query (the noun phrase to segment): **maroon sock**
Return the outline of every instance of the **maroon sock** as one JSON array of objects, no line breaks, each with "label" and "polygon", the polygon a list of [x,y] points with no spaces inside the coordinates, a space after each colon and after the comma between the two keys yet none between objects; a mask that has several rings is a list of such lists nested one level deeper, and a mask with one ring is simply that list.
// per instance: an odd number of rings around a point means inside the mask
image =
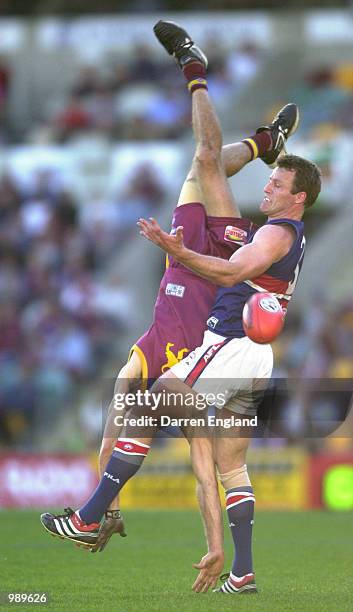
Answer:
[{"label": "maroon sock", "polygon": [[272,139],[271,135],[269,131],[262,131],[241,141],[247,145],[250,150],[252,156],[252,160],[265,154],[272,146]]},{"label": "maroon sock", "polygon": [[192,93],[197,89],[203,88],[207,90],[206,69],[202,63],[198,61],[191,61],[184,65],[183,69],[183,73],[188,83],[188,90]]}]

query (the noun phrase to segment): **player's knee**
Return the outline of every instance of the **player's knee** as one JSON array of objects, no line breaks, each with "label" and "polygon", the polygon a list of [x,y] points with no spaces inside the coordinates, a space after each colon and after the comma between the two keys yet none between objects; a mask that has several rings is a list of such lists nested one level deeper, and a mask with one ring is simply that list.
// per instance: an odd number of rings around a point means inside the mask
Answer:
[{"label": "player's knee", "polygon": [[219,473],[218,477],[221,483],[225,490],[238,487],[247,486],[251,486],[246,464],[242,465],[242,466],[225,473]]},{"label": "player's knee", "polygon": [[198,171],[201,169],[210,170],[218,167],[221,159],[220,152],[215,149],[211,147],[201,145],[197,148],[194,159],[195,166]]}]

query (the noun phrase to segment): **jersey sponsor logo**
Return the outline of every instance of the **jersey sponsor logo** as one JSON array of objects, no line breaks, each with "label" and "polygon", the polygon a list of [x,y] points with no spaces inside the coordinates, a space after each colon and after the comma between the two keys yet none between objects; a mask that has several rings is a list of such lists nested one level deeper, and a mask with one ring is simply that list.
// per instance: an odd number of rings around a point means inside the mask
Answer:
[{"label": "jersey sponsor logo", "polygon": [[243,244],[246,240],[247,236],[247,232],[237,227],[232,226],[228,225],[225,229],[224,236],[224,240],[227,241],[231,242],[235,242],[239,244]]},{"label": "jersey sponsor logo", "polygon": [[161,368],[161,372],[163,373],[178,363],[184,358],[184,354],[189,352],[189,349],[185,347],[181,349],[175,354],[170,348],[175,346],[174,343],[168,342],[165,349],[165,353],[167,361]]},{"label": "jersey sponsor logo", "polygon": [[259,303],[260,307],[265,311],[272,313],[274,312],[278,312],[281,308],[281,307],[279,303],[276,299],[272,297],[267,297],[269,298],[262,298]]},{"label": "jersey sponsor logo", "polygon": [[213,316],[207,320],[207,326],[212,329],[215,329],[216,325],[219,323],[219,319]]},{"label": "jersey sponsor logo", "polygon": [[166,284],[165,294],[168,295],[183,298],[185,290],[185,286],[175,284],[171,283]]}]

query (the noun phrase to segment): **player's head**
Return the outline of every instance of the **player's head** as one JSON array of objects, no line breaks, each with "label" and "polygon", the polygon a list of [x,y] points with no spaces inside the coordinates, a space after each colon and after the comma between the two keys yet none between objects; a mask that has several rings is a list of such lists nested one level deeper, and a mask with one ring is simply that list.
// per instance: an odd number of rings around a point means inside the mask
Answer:
[{"label": "player's head", "polygon": [[277,166],[272,173],[269,180],[264,189],[265,197],[260,207],[261,211],[270,216],[284,216],[292,211],[303,214],[304,210],[313,205],[319,195],[321,187],[321,173],[317,165],[303,158],[293,155],[284,155],[277,161]]}]

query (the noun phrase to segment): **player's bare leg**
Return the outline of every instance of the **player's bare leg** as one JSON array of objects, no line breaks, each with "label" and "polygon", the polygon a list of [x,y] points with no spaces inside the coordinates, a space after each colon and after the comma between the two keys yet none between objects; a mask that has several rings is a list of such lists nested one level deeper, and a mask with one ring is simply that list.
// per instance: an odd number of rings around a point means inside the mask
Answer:
[{"label": "player's bare leg", "polygon": [[[222,152],[222,135],[220,125],[206,88],[199,87],[192,92],[192,102],[193,128],[196,141],[196,148],[194,162],[194,166],[205,205],[209,214],[214,214],[226,216],[232,211],[239,212],[229,185],[223,163]],[[247,147],[252,160],[259,151],[263,154],[271,148],[272,138],[270,130],[265,130],[247,139],[237,148],[242,148],[243,159],[250,161],[244,148]],[[289,121],[296,121],[296,105],[287,105],[287,111],[281,113]],[[229,171],[236,155],[236,149],[230,147],[228,151],[229,159]],[[235,168],[239,167],[236,163]]]},{"label": "player's bare leg", "polygon": [[299,118],[298,107],[294,104],[289,104],[280,110],[270,125],[258,128],[255,134],[238,143],[222,148],[222,135],[218,119],[207,94],[207,57],[193,42],[189,34],[176,23],[168,21],[159,21],[154,27],[154,33],[169,54],[174,56],[183,72],[188,84],[188,89],[192,96],[192,111],[193,129],[196,141],[196,151],[191,171],[185,183],[179,201],[179,205],[192,201],[199,201],[203,202],[209,215],[216,216],[241,216],[227,182],[217,180],[214,186],[214,172],[218,173],[218,179],[223,168],[223,176],[232,176],[251,160],[259,157],[269,165],[273,164],[284,148],[285,141],[297,128]]},{"label": "player's bare leg", "polygon": [[[126,536],[124,523],[120,511],[120,500],[118,494],[110,504],[107,510],[99,531],[99,535],[96,544],[91,548],[91,552],[103,551],[111,536],[116,533],[123,537]],[[114,399],[110,405],[104,434],[101,445],[99,460],[99,476],[102,478],[108,462],[110,460],[117,438],[122,435],[122,428],[117,428],[114,423],[114,419],[117,413],[114,407]],[[136,381],[141,379],[142,375],[142,368],[140,359],[137,353],[133,352],[129,361],[125,365],[119,373],[113,394],[129,392],[129,381]],[[197,491],[197,496],[201,511],[202,517],[206,513],[204,497],[204,487],[198,484]],[[199,468],[198,456],[195,450],[191,452],[191,458],[195,457],[195,474],[199,482],[202,480],[202,472]],[[216,560],[214,557],[214,563],[219,562],[219,554]],[[186,438],[190,445],[190,438],[186,433]],[[146,439],[140,441],[147,443],[150,441]],[[206,441],[206,445],[209,446],[209,441]]]},{"label": "player's bare leg", "polygon": [[[192,96],[192,122],[194,134],[196,141],[196,148],[193,167],[201,189],[202,197],[200,201],[204,203],[208,214],[220,216],[236,216],[238,209],[235,203],[223,169],[221,152],[222,148],[222,135],[218,119],[208,98],[206,77],[207,59],[200,49],[196,47],[186,31],[176,24],[169,22],[159,21],[154,28],[155,34],[168,53],[175,57],[188,83],[188,88]],[[213,177],[214,173],[225,180],[218,180],[216,186],[213,185]],[[211,184],[211,193],[207,190]]]},{"label": "player's bare leg", "polygon": [[[101,525],[96,543],[91,549],[91,552],[103,551],[111,536],[115,533],[122,537],[126,537],[125,525],[120,510],[120,504],[119,495],[117,495],[106,510],[104,519]],[[112,454],[117,439],[121,433],[121,429],[115,425],[114,420],[117,413],[114,407],[114,397],[109,407],[107,420],[99,454],[99,477],[102,478],[108,462]],[[131,381],[141,380],[142,370],[140,359],[136,352],[133,352],[130,359],[120,371],[115,384],[114,395],[118,393],[123,394],[129,391]]]},{"label": "player's bare leg", "polygon": [[[182,187],[178,202],[178,206],[192,202],[202,202],[205,206],[207,214],[214,216],[221,217],[226,216],[240,218],[241,214],[237,203],[234,199],[227,205],[222,204],[222,210],[220,211],[211,203],[204,200],[204,195],[200,186],[197,168],[197,161],[194,160],[186,179]],[[241,170],[252,158],[248,147],[243,142],[239,142],[228,145],[222,147],[222,164],[227,177],[231,177]]]},{"label": "player's bare leg", "polygon": [[[215,587],[224,565],[223,533],[222,524],[222,512],[218,492],[218,488],[213,451],[212,439],[207,437],[201,438],[190,435],[189,437],[191,461],[194,473],[198,482],[197,487],[197,498],[203,522],[208,551],[202,558],[199,563],[193,565],[194,568],[200,571],[192,587],[195,592],[205,592],[210,588]],[[215,524],[220,526],[214,529]],[[204,468],[208,463],[208,468]]]},{"label": "player's bare leg", "polygon": [[[194,164],[202,193],[204,201],[207,211],[212,214],[215,210],[219,216],[228,216],[230,211],[236,211],[237,209],[234,199],[223,168],[221,150],[222,152],[222,135],[219,123],[211,103],[206,89],[198,89],[193,92],[192,99],[193,121],[193,127],[196,140],[196,149],[195,153]],[[201,126],[206,126],[204,130]]]},{"label": "player's bare leg", "polygon": [[[224,172],[228,178],[238,173],[244,166],[258,157],[271,166],[285,150],[285,142],[296,130],[299,119],[299,111],[295,104],[288,104],[279,111],[268,126],[263,126],[257,129],[256,134],[239,142],[223,145],[221,155]],[[200,187],[196,161],[195,159],[183,185],[178,203],[180,205],[193,201],[202,201],[202,191]],[[237,202],[233,199],[233,203],[227,209],[227,216],[242,217]],[[222,216],[212,203],[205,203],[207,214],[215,216]],[[272,146],[264,152],[266,145],[266,134],[271,136]]]}]

